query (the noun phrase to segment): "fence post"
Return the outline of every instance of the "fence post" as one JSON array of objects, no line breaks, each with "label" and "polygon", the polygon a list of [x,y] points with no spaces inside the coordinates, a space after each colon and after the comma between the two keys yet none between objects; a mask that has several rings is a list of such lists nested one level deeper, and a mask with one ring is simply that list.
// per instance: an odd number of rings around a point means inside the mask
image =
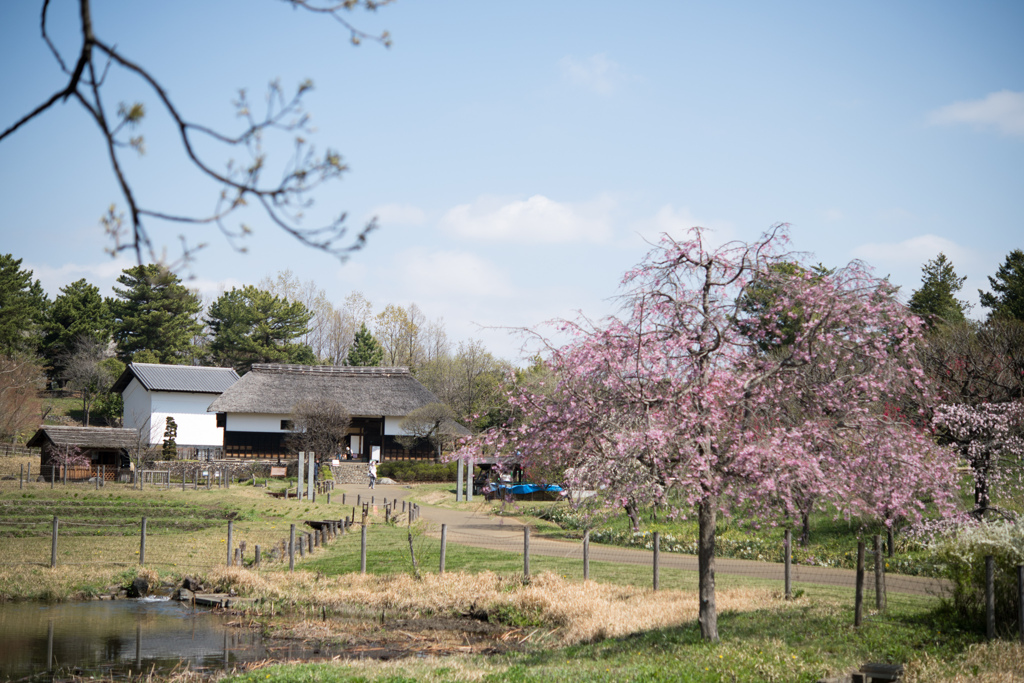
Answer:
[{"label": "fence post", "polygon": [[441,524],[441,539],[440,554],[439,573],[444,575],[445,571],[446,557],[447,524]]},{"label": "fence post", "polygon": [[20,467],[19,476],[19,490],[23,488],[25,473],[24,471],[25,467],[23,463]]},{"label": "fence post", "polygon": [[304,475],[305,455],[305,451],[298,451],[298,469],[297,492],[297,500],[299,501],[303,500]]},{"label": "fence post", "polygon": [[986,617],[986,631],[987,637],[990,641],[995,638],[995,607],[994,584],[995,565],[994,556],[988,555],[985,559],[985,595]]},{"label": "fence post", "polygon": [[228,521],[227,542],[227,559],[226,566],[231,567],[233,563],[233,521]]},{"label": "fence post", "polygon": [[366,574],[366,563],[367,541],[367,525],[364,523],[361,527],[361,548],[360,571],[362,574]]},{"label": "fence post", "polygon": [[463,498],[463,490],[464,468],[463,459],[460,455],[457,462],[457,481],[456,502],[462,502]]},{"label": "fence post", "polygon": [[296,534],[295,525],[291,523],[290,529],[289,552],[289,571],[293,572],[295,563],[295,538]]},{"label": "fence post", "polygon": [[140,566],[144,566],[145,562],[147,527],[147,518],[144,516],[141,521],[140,546],[140,558],[139,562]]},{"label": "fence post", "polygon": [[181,471],[182,487],[182,488],[183,493],[186,489],[186,471],[184,465],[182,465]]},{"label": "fence post", "polygon": [[315,452],[309,452],[308,465],[307,498],[310,502],[315,502],[316,498],[315,473]]},{"label": "fence post", "polygon": [[101,465],[101,476],[100,478],[101,482],[101,486],[105,486],[105,465]]},{"label": "fence post", "polygon": [[786,600],[792,600],[791,566],[792,562],[792,533],[791,529],[786,529],[784,540],[784,595]]},{"label": "fence post", "polygon": [[466,502],[472,502],[473,498],[474,472],[474,458],[470,456],[467,463],[466,478]]},{"label": "fence post", "polygon": [[254,561],[254,568],[259,569],[261,561],[261,546],[258,544],[256,544],[254,550],[255,550]]},{"label": "fence post", "polygon": [[1024,644],[1024,565],[1017,565],[1018,592],[1018,622],[1020,638],[1021,643]]},{"label": "fence post", "polygon": [[530,526],[524,526],[524,581],[528,581],[530,576]]},{"label": "fence post", "polygon": [[583,577],[585,581],[589,580],[590,568],[590,531],[588,528],[585,532],[583,540]]},{"label": "fence post", "polygon": [[653,590],[656,591],[659,589],[660,541],[660,533],[656,530],[653,534]]},{"label": "fence post", "polygon": [[865,545],[864,541],[858,541],[858,547],[855,594],[855,618],[854,627],[860,627],[862,622],[863,608],[864,573],[865,563]]},{"label": "fence post", "polygon": [[346,506],[346,492],[343,492],[342,495],[342,506]]},{"label": "fence post", "polygon": [[[27,464],[26,477],[26,483],[30,483],[31,477],[31,464]],[[41,468],[40,470],[40,475],[41,473]]]},{"label": "fence post", "polygon": [[51,558],[50,568],[56,567],[57,545],[59,520],[57,516],[54,516],[52,522]]},{"label": "fence post", "polygon": [[875,567],[876,610],[882,613],[886,608],[887,604],[886,597],[885,574],[885,562],[881,535],[876,535],[874,539]]}]

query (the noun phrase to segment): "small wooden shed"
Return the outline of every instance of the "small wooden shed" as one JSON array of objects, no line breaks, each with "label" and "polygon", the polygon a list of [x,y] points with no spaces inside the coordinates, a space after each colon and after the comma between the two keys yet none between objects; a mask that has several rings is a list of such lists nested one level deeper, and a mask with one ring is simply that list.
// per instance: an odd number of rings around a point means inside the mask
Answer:
[{"label": "small wooden shed", "polygon": [[90,461],[88,465],[68,468],[67,475],[68,480],[90,479],[102,472],[105,479],[115,480],[119,472],[130,470],[129,450],[139,445],[139,434],[135,429],[118,428],[45,425],[40,427],[28,442],[27,446],[41,448],[40,474],[47,479],[63,476],[55,457],[63,449],[75,448]]}]

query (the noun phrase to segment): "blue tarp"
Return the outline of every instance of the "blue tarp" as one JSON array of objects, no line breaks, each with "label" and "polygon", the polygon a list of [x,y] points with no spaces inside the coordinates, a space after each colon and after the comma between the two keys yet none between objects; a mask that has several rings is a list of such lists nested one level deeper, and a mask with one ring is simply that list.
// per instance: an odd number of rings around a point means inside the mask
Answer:
[{"label": "blue tarp", "polygon": [[519,484],[515,485],[503,484],[492,484],[493,487],[502,491],[507,491],[515,495],[522,495],[541,492],[561,493],[563,489],[561,486],[555,484],[544,486],[532,484]]}]

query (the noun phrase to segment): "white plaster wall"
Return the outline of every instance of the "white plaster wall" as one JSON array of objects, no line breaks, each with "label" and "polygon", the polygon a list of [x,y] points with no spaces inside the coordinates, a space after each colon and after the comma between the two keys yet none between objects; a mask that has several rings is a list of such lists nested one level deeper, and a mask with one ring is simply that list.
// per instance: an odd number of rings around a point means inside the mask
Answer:
[{"label": "white plaster wall", "polygon": [[227,413],[226,431],[241,432],[288,433],[288,430],[281,430],[281,419],[289,419],[287,415],[273,414]]},{"label": "white plaster wall", "polygon": [[123,409],[122,420],[125,428],[136,429],[145,429],[149,427],[152,410],[152,402],[150,393],[145,389],[137,379],[133,378],[122,394],[123,400]]},{"label": "white plaster wall", "polygon": [[208,394],[177,392],[152,392],[152,410],[151,443],[162,442],[168,416],[173,417],[177,425],[176,443],[180,445],[199,446],[221,446],[223,442],[223,429],[216,426],[216,414],[207,412],[207,408],[216,398],[216,394]]},{"label": "white plaster wall", "polygon": [[386,416],[384,420],[384,435],[407,435],[411,432],[402,429],[400,425],[401,422],[404,418],[404,416],[398,416],[388,417]]}]

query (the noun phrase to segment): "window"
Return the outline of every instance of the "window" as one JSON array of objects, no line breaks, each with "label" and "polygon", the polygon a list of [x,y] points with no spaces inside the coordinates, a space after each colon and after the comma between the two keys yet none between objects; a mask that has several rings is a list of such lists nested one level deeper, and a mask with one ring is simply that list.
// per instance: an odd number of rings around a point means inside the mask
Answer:
[{"label": "window", "polygon": [[226,413],[216,413],[216,425],[218,428],[222,428],[226,427]]},{"label": "window", "polygon": [[280,426],[281,430],[285,430],[289,431],[293,430],[293,421],[289,419],[281,419]]}]

